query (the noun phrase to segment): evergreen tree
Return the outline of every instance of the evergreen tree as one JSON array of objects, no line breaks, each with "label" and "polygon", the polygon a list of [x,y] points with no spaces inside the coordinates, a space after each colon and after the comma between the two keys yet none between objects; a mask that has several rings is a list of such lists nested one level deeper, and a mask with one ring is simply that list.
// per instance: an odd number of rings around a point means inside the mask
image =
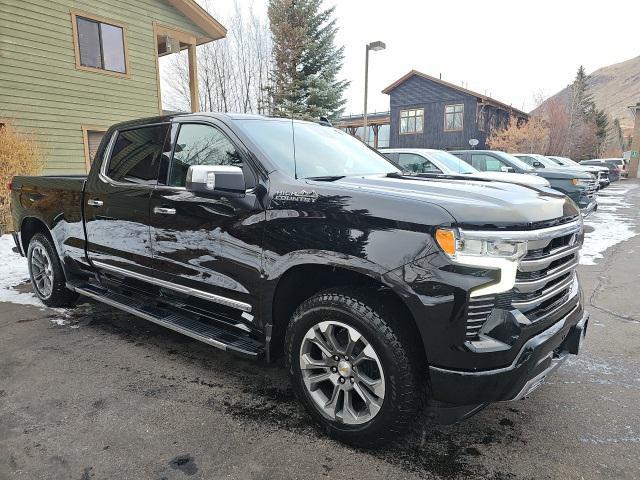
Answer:
[{"label": "evergreen tree", "polygon": [[310,119],[316,119],[322,116],[337,117],[341,115],[345,102],[343,94],[349,82],[337,79],[344,60],[344,47],[336,47],[335,40],[337,30],[336,19],[333,18],[335,7],[324,9],[322,0],[269,0],[268,12],[273,40],[273,65],[271,93],[272,111],[273,115]]}]

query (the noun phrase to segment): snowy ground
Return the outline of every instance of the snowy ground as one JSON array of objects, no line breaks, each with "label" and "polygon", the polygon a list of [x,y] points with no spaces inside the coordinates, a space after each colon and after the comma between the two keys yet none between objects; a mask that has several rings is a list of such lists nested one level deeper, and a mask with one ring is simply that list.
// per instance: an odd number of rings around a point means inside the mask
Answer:
[{"label": "snowy ground", "polygon": [[0,302],[8,302],[31,305],[42,307],[43,305],[35,295],[29,291],[28,293],[21,293],[18,289],[13,288],[29,281],[29,277],[27,263],[26,259],[11,250],[16,246],[11,235],[4,235],[0,237]]},{"label": "snowy ground", "polygon": [[638,193],[638,184],[633,184],[623,181],[615,184],[601,191],[598,195],[598,210],[585,219],[586,232],[584,245],[581,254],[580,264],[587,265],[596,265],[596,261],[603,258],[603,254],[607,249],[636,235],[640,232],[640,220],[637,212],[630,200],[630,196]]}]

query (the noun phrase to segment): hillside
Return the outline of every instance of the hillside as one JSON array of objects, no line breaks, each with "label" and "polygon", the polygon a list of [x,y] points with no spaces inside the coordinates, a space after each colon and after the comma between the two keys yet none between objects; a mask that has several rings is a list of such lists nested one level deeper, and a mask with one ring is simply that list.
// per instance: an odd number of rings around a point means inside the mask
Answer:
[{"label": "hillside", "polygon": [[[597,107],[606,111],[612,120],[618,118],[623,129],[633,128],[633,118],[626,107],[633,105],[640,101],[640,56],[632,59],[619,63],[600,68],[591,74],[590,92]],[[555,98],[567,96],[567,87],[542,103],[533,113],[540,109],[544,108],[546,103]]]}]

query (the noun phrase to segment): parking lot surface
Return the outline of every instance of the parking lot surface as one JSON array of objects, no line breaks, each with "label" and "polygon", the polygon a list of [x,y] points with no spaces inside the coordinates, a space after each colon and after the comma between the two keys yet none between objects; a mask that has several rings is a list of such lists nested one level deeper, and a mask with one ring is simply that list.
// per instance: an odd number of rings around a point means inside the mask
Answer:
[{"label": "parking lot surface", "polygon": [[523,401],[493,405],[468,420],[452,426],[432,425],[426,418],[417,422],[415,431],[395,445],[371,451],[354,449],[329,439],[294,400],[283,366],[244,361],[170,331],[102,305],[87,303],[71,310],[44,309],[33,299],[26,284],[15,287],[7,280],[22,264],[12,253],[0,258],[0,323],[0,479],[181,479],[185,478],[292,479],[296,478],[369,479],[411,478],[574,479],[640,479],[640,235],[640,185],[633,180],[613,185],[599,195],[600,209],[587,220],[587,238],[579,272],[591,318],[582,354],[567,361],[548,383]]}]

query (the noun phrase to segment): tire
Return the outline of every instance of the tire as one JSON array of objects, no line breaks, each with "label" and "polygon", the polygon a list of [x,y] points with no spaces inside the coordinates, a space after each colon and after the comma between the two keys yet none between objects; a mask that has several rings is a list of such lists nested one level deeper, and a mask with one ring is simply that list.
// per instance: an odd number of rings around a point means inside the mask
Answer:
[{"label": "tire", "polygon": [[34,292],[43,303],[49,307],[69,307],[74,305],[79,295],[76,293],[66,288],[66,279],[57,253],[50,239],[45,235],[41,233],[37,233],[32,238],[28,246],[27,257],[30,277]]},{"label": "tire", "polygon": [[[377,447],[395,440],[414,424],[423,404],[423,378],[426,362],[410,330],[390,303],[381,301],[370,293],[348,289],[331,289],[316,294],[302,303],[294,313],[288,327],[285,339],[286,362],[294,392],[313,417],[332,437],[349,444],[364,447]],[[323,348],[333,353],[342,350],[336,357],[327,355]],[[358,338],[350,353],[346,347]],[[357,362],[364,357],[370,360]],[[348,402],[352,408],[344,408]],[[367,405],[365,397],[371,400]]]}]

